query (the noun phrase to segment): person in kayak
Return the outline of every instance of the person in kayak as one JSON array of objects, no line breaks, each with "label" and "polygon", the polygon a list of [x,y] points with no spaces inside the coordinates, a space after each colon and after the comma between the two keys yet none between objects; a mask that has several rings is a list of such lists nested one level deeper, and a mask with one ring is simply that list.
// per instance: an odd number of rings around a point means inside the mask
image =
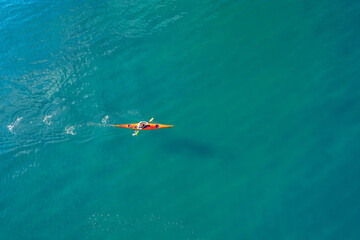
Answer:
[{"label": "person in kayak", "polygon": [[141,130],[147,127],[148,123],[149,122],[143,121],[142,121],[138,123],[137,128],[137,129]]}]

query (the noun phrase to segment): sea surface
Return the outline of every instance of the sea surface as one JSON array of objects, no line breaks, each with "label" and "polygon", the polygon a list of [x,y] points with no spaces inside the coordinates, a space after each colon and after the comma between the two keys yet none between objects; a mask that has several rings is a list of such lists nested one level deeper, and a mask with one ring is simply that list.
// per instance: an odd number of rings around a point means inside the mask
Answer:
[{"label": "sea surface", "polygon": [[[77,239],[219,239],[269,240],[338,239],[360,240],[360,0],[148,0],[59,0],[0,0],[0,239],[8,240]],[[111,125],[146,121],[153,117],[157,123],[174,124],[174,128],[142,132],[134,138],[130,129],[116,128]]]}]

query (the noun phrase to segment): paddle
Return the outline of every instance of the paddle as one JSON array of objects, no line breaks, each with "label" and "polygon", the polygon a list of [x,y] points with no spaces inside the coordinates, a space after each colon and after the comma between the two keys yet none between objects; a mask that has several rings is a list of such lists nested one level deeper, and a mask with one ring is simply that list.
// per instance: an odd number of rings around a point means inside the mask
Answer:
[{"label": "paddle", "polygon": [[[131,135],[133,136],[137,136],[140,131],[138,130],[137,130]],[[154,119],[155,118],[151,118],[149,121],[149,123],[153,121]]]}]

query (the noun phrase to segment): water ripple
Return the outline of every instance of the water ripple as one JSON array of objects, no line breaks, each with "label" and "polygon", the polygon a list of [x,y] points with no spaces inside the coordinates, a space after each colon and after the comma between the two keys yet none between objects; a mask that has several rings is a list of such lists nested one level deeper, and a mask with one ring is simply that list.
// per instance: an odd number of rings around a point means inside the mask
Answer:
[{"label": "water ripple", "polygon": [[[5,1],[0,2],[0,32],[0,60],[0,83],[0,170],[10,169],[17,159],[33,154],[50,145],[71,141],[79,143],[86,143],[96,138],[108,138],[116,136],[120,132],[108,130],[111,124],[140,120],[145,114],[145,108],[159,104],[138,89],[145,87],[149,93],[156,95],[163,89],[159,80],[153,79],[162,79],[161,73],[150,72],[140,63],[151,54],[149,45],[142,44],[147,38],[151,42],[169,29],[191,25],[198,21],[197,26],[204,24],[217,6],[194,2],[194,8],[169,0],[165,1],[157,0],[146,2],[140,0],[126,1],[87,2],[79,5],[72,1],[51,2],[45,1]],[[23,164],[14,176],[20,176],[28,170]],[[188,35],[193,39],[197,37],[196,32],[189,31]],[[149,75],[155,76],[150,82],[138,79],[147,79]],[[138,100],[148,103],[139,107]],[[193,21],[188,17],[193,15]]]}]

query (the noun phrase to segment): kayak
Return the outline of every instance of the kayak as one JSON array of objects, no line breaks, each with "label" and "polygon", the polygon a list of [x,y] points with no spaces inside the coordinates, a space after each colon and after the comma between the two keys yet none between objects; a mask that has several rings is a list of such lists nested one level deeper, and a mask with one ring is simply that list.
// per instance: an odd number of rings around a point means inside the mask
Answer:
[{"label": "kayak", "polygon": [[155,123],[148,123],[144,128],[140,129],[137,128],[138,124],[139,123],[129,123],[131,124],[114,125],[112,126],[117,127],[119,127],[132,129],[137,130],[151,130],[165,128],[170,128],[175,126],[173,125],[167,125]]}]

